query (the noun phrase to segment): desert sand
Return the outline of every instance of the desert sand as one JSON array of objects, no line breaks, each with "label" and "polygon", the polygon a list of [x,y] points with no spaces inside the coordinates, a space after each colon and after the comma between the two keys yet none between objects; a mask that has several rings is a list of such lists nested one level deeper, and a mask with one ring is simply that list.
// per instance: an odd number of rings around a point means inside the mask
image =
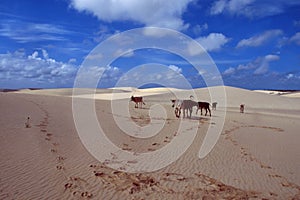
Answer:
[{"label": "desert sand", "polygon": [[[182,120],[193,125],[196,135],[191,145],[176,161],[161,169],[151,172],[128,173],[125,168],[139,161],[133,160],[122,160],[122,168],[118,169],[111,168],[112,164],[120,162],[116,152],[111,152],[111,157],[104,162],[100,162],[88,152],[77,133],[72,111],[72,89],[24,90],[13,92],[0,92],[0,147],[0,199],[300,199],[300,133],[300,98],[292,97],[299,95],[273,95],[261,92],[229,87],[216,87],[211,89],[226,91],[226,104],[218,105],[216,111],[212,110],[212,117],[196,114],[194,109],[192,117]],[[97,89],[96,94],[91,89],[84,89],[76,98],[95,99],[95,109],[100,124],[110,140],[116,145],[126,151],[138,154],[157,151],[178,138],[183,142],[186,136],[178,128],[181,119],[176,119],[170,100],[174,97],[174,91],[181,98],[189,99],[192,91],[169,88],[139,89],[127,87],[123,88]],[[151,108],[158,103],[166,114],[166,118],[154,118],[153,122],[163,120],[165,124],[159,133],[146,139],[125,134],[114,121],[115,117],[120,117],[141,127],[151,124],[150,114]],[[219,117],[225,114],[225,122],[219,139],[210,153],[201,160],[198,156],[199,149],[209,128],[219,125]],[[126,118],[120,113],[112,112],[112,101],[126,102],[131,116]],[[129,101],[130,95],[143,96],[146,104],[141,108],[135,108],[134,103]],[[197,100],[210,101],[210,96],[207,88],[195,90]],[[240,113],[239,108],[240,104],[245,104],[245,113]],[[163,162],[162,157],[156,157],[157,163]],[[104,147],[96,146],[96,150],[102,151]]]}]

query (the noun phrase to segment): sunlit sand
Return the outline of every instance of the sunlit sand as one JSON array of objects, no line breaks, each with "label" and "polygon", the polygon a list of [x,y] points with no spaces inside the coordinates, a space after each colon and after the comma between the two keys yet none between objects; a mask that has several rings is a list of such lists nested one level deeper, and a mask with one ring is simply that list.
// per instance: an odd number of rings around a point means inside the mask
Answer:
[{"label": "sunlit sand", "polygon": [[[111,157],[104,162],[100,163],[88,152],[79,139],[73,119],[72,108],[72,89],[21,90],[16,92],[0,92],[0,121],[1,145],[0,199],[153,199],[263,199],[300,199],[300,148],[299,144],[300,102],[299,93],[293,93],[278,95],[229,87],[216,87],[215,90],[226,89],[226,107],[217,105],[216,111],[212,110],[212,117],[196,115],[194,109],[191,119],[182,119],[195,124],[194,129],[197,133],[193,143],[180,158],[171,164],[155,172],[139,173],[129,173],[125,172],[128,165],[133,165],[139,161],[133,160],[122,161],[124,165],[119,170],[108,167],[119,163],[117,152],[111,152]],[[127,87],[123,88],[97,89],[95,96],[90,89],[82,89],[83,93],[75,98],[82,98],[95,99],[96,113],[100,124],[110,140],[116,145],[125,151],[138,153],[154,152],[162,148],[184,133],[178,132],[180,119],[176,118],[170,100],[177,94],[182,98],[190,99],[191,90],[183,90],[168,88],[139,89]],[[134,123],[138,126],[144,127],[152,123],[149,113],[153,105],[160,104],[165,111],[167,118],[156,120],[166,120],[164,126],[158,134],[146,139],[136,138],[126,134],[115,124],[114,117],[125,117],[120,113],[112,112],[111,100],[127,102],[130,117],[124,119]],[[225,124],[220,137],[213,149],[203,160],[198,157],[199,150],[209,126],[218,126],[218,118],[226,112]],[[193,98],[197,100],[211,102],[208,88],[196,89]],[[143,97],[145,104],[142,109],[134,107],[134,103],[129,101],[131,95]],[[245,104],[245,113],[239,113],[239,104]],[[156,163],[163,162],[162,158],[156,157]]]}]

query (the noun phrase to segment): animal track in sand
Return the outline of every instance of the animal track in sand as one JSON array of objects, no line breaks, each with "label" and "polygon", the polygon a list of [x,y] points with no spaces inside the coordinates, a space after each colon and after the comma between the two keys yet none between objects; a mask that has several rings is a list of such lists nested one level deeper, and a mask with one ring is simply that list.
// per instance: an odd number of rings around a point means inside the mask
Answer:
[{"label": "animal track in sand", "polygon": [[60,165],[57,165],[56,168],[58,170],[64,170],[65,169],[64,166]]},{"label": "animal track in sand", "polygon": [[189,178],[184,177],[182,174],[174,173],[165,173],[164,172],[163,177],[162,179],[168,181],[184,181],[188,179]]},{"label": "animal track in sand", "polygon": [[133,149],[129,147],[122,147],[122,150],[129,151],[131,151]]},{"label": "animal track in sand", "polygon": [[[58,147],[60,143],[56,142],[52,142],[51,144],[54,148],[50,148],[50,152],[51,152],[56,155],[56,158],[57,162],[55,168],[62,173],[63,173],[63,175],[68,181],[64,186],[65,190],[63,191],[68,191],[77,199],[81,198],[79,199],[85,198],[83,199],[88,199],[93,197],[93,194],[89,192],[85,189],[85,187],[88,183],[83,179],[79,177],[73,177],[67,178],[66,172],[67,172],[65,167],[64,166],[64,160],[67,158],[60,155],[58,155],[58,151],[56,147]],[[46,109],[45,109],[40,105],[37,103],[32,101],[32,103],[36,105],[44,114],[44,117],[42,121],[41,120],[39,125],[35,125],[40,128],[40,132],[45,133],[46,133],[45,138],[45,140],[50,141],[52,140],[53,134],[48,132],[47,127],[48,129],[50,115],[49,114]]]},{"label": "animal track in sand", "polygon": [[50,149],[50,152],[55,153],[57,153],[57,150],[55,149]]},{"label": "animal track in sand", "polygon": [[259,128],[273,130],[279,132],[284,132],[284,130],[280,128],[267,126],[263,126],[249,125],[244,125],[240,126],[243,127],[248,128],[246,127],[253,128]]},{"label": "animal track in sand", "polygon": [[[287,178],[277,174],[271,166],[265,164],[250,153],[246,151],[246,148],[239,144],[238,143],[237,141],[233,139],[231,133],[241,128],[260,128],[265,129],[274,130],[278,132],[284,132],[284,130],[280,128],[267,126],[247,125],[242,125],[240,126],[236,126],[229,130],[226,130],[224,131],[225,139],[230,141],[233,145],[238,146],[240,147],[240,151],[242,155],[246,162],[248,160],[253,161],[259,165],[262,169],[273,171],[272,175],[268,174],[268,176],[271,178],[278,178],[282,180],[281,182],[281,186],[283,187],[287,187],[291,188],[296,189],[298,190],[298,194],[294,197],[300,196],[300,186],[296,184],[289,181],[288,180]],[[240,123],[236,121],[234,121],[237,123]],[[275,196],[276,196],[275,192],[274,195]]]},{"label": "animal track in sand", "polygon": [[59,161],[64,161],[66,158],[62,156],[58,156],[57,159]]},{"label": "animal track in sand", "polygon": [[[215,179],[201,173],[194,173],[195,176],[200,179],[199,181],[205,186],[204,189],[207,193],[211,195],[211,198],[207,198],[210,199],[244,199],[259,198],[260,193],[257,192],[244,190],[227,185]],[[202,199],[207,199],[203,197]]]}]

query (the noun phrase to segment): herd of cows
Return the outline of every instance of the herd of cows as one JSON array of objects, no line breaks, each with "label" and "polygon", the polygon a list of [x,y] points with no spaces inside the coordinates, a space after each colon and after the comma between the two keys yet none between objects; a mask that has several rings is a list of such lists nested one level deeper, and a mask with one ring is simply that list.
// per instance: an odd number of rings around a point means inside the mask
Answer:
[{"label": "herd of cows", "polygon": [[[197,107],[197,108],[196,115],[200,109],[201,111],[201,116],[202,114],[202,110],[205,109],[206,113],[205,112],[205,116],[209,113],[210,117],[211,115],[210,103],[206,102],[198,102],[188,99],[189,100],[185,100],[173,99],[175,100],[171,100],[172,104],[173,109],[174,107],[175,116],[180,119],[181,111],[183,111],[183,118],[187,117],[191,118],[193,109],[193,107]],[[135,108],[139,108],[138,107],[142,108],[142,105],[146,105],[145,104],[143,100],[143,97],[137,97],[131,96],[131,102],[132,100],[135,104]],[[212,110],[216,110],[217,102],[213,102],[211,106],[212,106]]]}]

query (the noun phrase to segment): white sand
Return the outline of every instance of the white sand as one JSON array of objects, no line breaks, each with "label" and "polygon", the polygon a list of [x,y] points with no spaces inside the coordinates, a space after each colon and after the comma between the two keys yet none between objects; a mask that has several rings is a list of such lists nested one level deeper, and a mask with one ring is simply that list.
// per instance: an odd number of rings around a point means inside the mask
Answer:
[{"label": "white sand", "polygon": [[[107,167],[112,163],[118,160],[112,151],[112,157],[103,164],[90,155],[79,139],[73,119],[72,110],[72,89],[67,89],[24,91],[5,93],[0,92],[0,144],[1,148],[0,165],[0,199],[157,199],[239,199],[243,198],[262,199],[300,199],[300,137],[299,133],[300,113],[300,99],[284,96],[272,95],[230,87],[226,87],[227,103],[226,119],[221,136],[213,150],[203,159],[198,159],[198,152],[209,125],[218,126],[218,118],[224,113],[225,107],[217,107],[217,111],[212,112],[213,118],[193,114],[193,118],[183,120],[193,124],[197,134],[193,143],[177,161],[166,167],[155,172],[140,174],[131,174],[118,171]],[[160,149],[180,137],[185,133],[177,132],[180,120],[175,117],[169,101],[177,95],[188,100],[192,91],[163,88],[153,89],[116,88],[97,90],[96,99],[96,108],[98,119],[102,127],[111,141],[125,150],[135,152],[151,152]],[[166,123],[160,133],[148,139],[139,139],[124,134],[118,127],[113,118],[122,114],[112,112],[110,100],[128,102],[131,117],[125,119],[133,122],[142,127],[146,126],[150,123],[149,110],[152,105],[160,104],[166,113]],[[146,103],[145,109],[136,109],[128,99],[132,94],[136,96],[143,96]],[[211,101],[208,89],[196,89],[194,98],[203,101]],[[239,104],[245,104],[245,114],[239,113]],[[91,90],[82,89],[85,93],[82,97],[89,98],[94,96],[88,94]],[[25,122],[29,115],[31,128],[25,128]],[[224,89],[219,87],[209,88],[215,92]],[[157,163],[163,162],[162,158],[156,157]]]}]

